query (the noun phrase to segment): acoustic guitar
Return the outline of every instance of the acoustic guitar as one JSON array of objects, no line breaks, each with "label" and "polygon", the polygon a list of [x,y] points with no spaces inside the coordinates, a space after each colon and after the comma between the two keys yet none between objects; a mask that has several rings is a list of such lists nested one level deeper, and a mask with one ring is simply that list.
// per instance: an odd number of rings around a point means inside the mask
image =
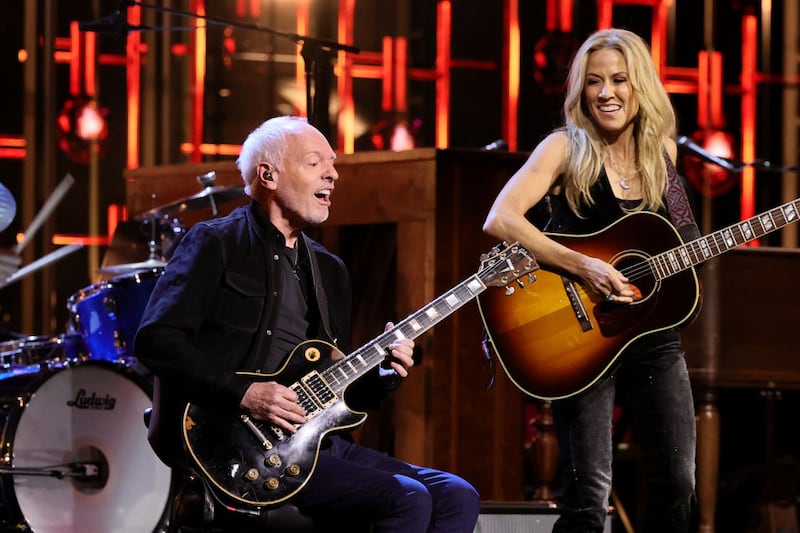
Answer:
[{"label": "acoustic guitar", "polygon": [[[388,355],[388,346],[397,339],[415,339],[490,287],[504,287],[537,269],[537,262],[522,246],[503,244],[495,247],[483,257],[480,271],[345,357],[335,346],[323,341],[309,340],[298,344],[275,374],[243,373],[255,380],[280,382],[296,392],[306,413],[307,423],[298,426],[296,433],[288,433],[266,422],[253,418],[246,413],[206,408],[190,403],[185,407],[183,419],[183,440],[199,474],[207,481],[215,497],[223,503],[236,509],[264,508],[288,500],[305,486],[313,474],[323,438],[330,433],[355,428],[364,422],[367,413],[352,411],[344,401],[346,388],[385,361]],[[284,370],[297,366],[314,369],[297,379]],[[289,364],[300,357],[308,366]]]},{"label": "acoustic guitar", "polygon": [[798,220],[798,199],[685,244],[671,223],[659,215],[647,212],[628,214],[597,233],[582,236],[547,234],[553,239],[584,254],[602,259],[621,271],[641,295],[631,305],[607,302],[592,291],[586,291],[577,281],[561,273],[540,269],[536,275],[536,281],[525,289],[511,292],[490,291],[478,298],[479,310],[490,341],[507,375],[520,390],[532,397],[547,400],[566,398],[585,391],[607,374],[627,346],[646,334],[687,325],[699,311],[701,298],[695,266],[725,252]]}]

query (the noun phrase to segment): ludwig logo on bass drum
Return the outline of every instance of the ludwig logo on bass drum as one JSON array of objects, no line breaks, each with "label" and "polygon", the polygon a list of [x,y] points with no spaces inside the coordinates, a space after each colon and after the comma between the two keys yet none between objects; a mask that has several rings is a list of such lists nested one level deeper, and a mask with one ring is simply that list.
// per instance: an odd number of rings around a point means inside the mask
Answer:
[{"label": "ludwig logo on bass drum", "polygon": [[67,402],[68,406],[84,409],[110,410],[114,409],[116,402],[116,398],[110,397],[107,393],[105,397],[98,397],[96,393],[92,391],[91,395],[87,395],[87,389],[79,389],[75,398],[75,399]]}]

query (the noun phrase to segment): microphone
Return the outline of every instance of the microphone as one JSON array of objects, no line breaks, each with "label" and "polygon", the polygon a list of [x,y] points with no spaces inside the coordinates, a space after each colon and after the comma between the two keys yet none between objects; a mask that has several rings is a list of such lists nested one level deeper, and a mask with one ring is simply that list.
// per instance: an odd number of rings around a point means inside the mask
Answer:
[{"label": "microphone", "polygon": [[83,479],[88,479],[100,477],[100,463],[79,463],[75,462],[68,465],[71,471],[69,475]]},{"label": "microphone", "polygon": [[741,170],[733,164],[730,160],[715,155],[702,148],[687,136],[679,136],[676,140],[677,146],[684,148],[697,157],[703,160],[714,164],[726,170],[733,172],[738,172]]}]

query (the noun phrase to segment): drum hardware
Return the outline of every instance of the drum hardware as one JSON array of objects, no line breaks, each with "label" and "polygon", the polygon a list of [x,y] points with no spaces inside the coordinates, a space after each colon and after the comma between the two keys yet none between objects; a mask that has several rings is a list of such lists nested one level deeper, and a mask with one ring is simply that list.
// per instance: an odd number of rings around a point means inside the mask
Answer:
[{"label": "drum hardware", "polygon": [[5,467],[0,465],[0,475],[25,476],[37,476],[54,477],[59,479],[70,478],[77,478],[81,480],[87,480],[99,478],[101,465],[97,463],[69,463],[69,464],[57,467],[25,468]]},{"label": "drum hardware", "polygon": [[0,282],[0,289],[10,284],[20,280],[29,275],[51,264],[84,247],[84,244],[71,244],[62,247],[23,267],[18,270],[13,274],[4,280]]},{"label": "drum hardware", "polygon": [[91,532],[139,533],[158,530],[167,514],[171,491],[171,470],[157,458],[150,446],[141,422],[144,410],[152,405],[150,393],[151,383],[130,366],[113,364],[106,361],[88,361],[7,380],[0,380],[0,391],[20,401],[9,401],[0,412],[0,427],[3,437],[0,447],[0,527],[3,531],[68,532]]},{"label": "drum hardware", "polygon": [[141,262],[116,265],[109,266],[98,269],[99,273],[116,275],[120,275],[166,267],[166,262],[160,259],[148,259],[148,260]]},{"label": "drum hardware", "polygon": [[[165,216],[158,217],[154,214],[151,216],[147,216],[141,223],[142,228],[148,231],[149,235],[148,244],[148,259],[144,261],[132,263],[120,264],[103,267],[98,269],[98,273],[117,275],[155,268],[163,268],[166,264],[165,251],[165,242],[168,238],[166,232],[168,230],[173,233],[177,231],[173,227],[173,223],[169,223],[169,218]],[[176,218],[175,223],[179,223]]]},{"label": "drum hardware", "polygon": [[56,336],[31,336],[0,342],[0,389],[5,379],[45,369],[54,364],[64,364],[71,361],[82,361],[88,359],[87,347],[81,335],[71,334]]},{"label": "drum hardware", "polygon": [[16,214],[17,208],[15,200],[9,189],[0,183],[0,231],[5,230],[12,222]]},{"label": "drum hardware", "polygon": [[17,245],[15,251],[19,255],[46,219],[57,206],[69,189],[74,183],[74,179],[68,172],[52,193],[23,234],[23,238]]},{"label": "drum hardware", "polygon": [[[68,173],[61,181],[24,232],[22,240],[14,247],[14,253],[18,256],[30,241],[46,219],[53,211],[76,180]],[[62,247],[21,268],[4,280],[0,280],[0,289],[21,279],[59,260],[83,247],[83,244],[75,244]],[[3,187],[0,191],[0,230],[6,227],[4,218],[10,216],[12,220],[16,211],[16,206],[12,196],[9,201],[13,204],[13,211],[8,199],[3,191],[9,191]]]},{"label": "drum hardware", "polygon": [[137,271],[89,286],[74,294],[68,299],[67,308],[70,314],[68,325],[70,332],[81,335],[86,345],[91,359],[118,361],[133,357],[132,348],[135,335],[151,293],[158,279],[163,273],[163,268],[151,268],[147,270]]},{"label": "drum hardware", "polygon": [[211,171],[196,178],[203,188],[199,193],[152,209],[136,217],[136,221],[143,221],[150,217],[158,218],[167,215],[181,214],[188,211],[211,207],[213,217],[218,216],[218,203],[244,197],[244,186],[224,187],[214,185],[216,177],[215,171]]}]

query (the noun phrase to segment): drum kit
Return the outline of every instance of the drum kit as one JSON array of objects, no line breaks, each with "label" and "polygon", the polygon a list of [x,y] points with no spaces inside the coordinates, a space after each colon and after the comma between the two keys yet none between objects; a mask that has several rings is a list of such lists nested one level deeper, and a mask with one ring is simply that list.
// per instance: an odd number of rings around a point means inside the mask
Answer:
[{"label": "drum kit", "polygon": [[68,298],[68,333],[54,336],[31,336],[0,342],[0,425],[3,429],[0,456],[0,530],[41,533],[94,532],[138,533],[164,530],[170,501],[171,473],[150,448],[142,414],[152,403],[152,377],[136,362],[131,345],[149,297],[176,244],[185,231],[176,215],[211,205],[215,217],[218,203],[243,196],[242,187],[213,187],[213,174],[197,178],[204,186],[203,192],[170,204],[153,208],[133,221],[151,236],[147,244],[148,260],[104,266],[98,271],[112,278],[83,288]]}]

